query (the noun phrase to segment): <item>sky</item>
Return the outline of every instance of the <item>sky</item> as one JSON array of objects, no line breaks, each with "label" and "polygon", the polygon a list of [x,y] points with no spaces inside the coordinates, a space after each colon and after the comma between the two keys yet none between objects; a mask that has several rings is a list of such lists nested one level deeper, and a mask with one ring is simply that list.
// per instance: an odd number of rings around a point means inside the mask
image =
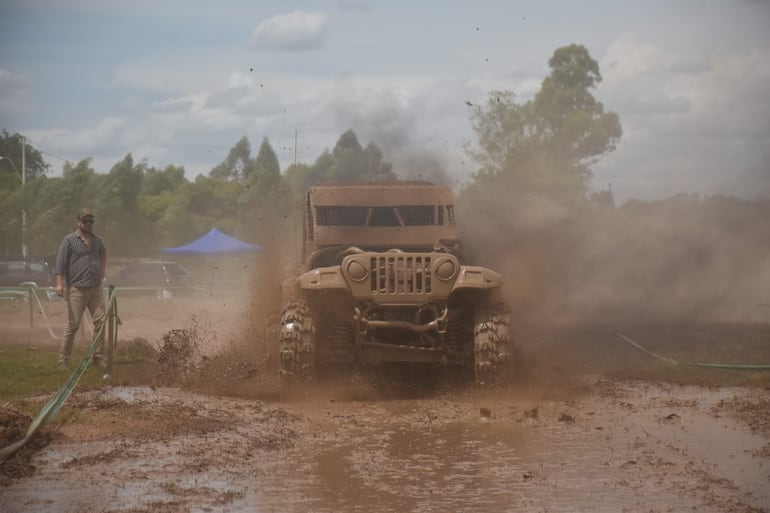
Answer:
[{"label": "sky", "polygon": [[64,163],[90,158],[95,171],[105,174],[128,154],[152,167],[183,166],[189,179],[208,174],[243,136],[249,138],[254,156],[266,136],[284,169],[295,161],[310,164],[347,129],[353,129],[363,145],[374,142],[402,177],[446,180],[461,187],[478,169],[466,150],[476,142],[468,104],[484,105],[491,90],[512,91],[520,102],[532,98],[549,72],[548,60],[557,48],[575,43],[584,45],[599,64],[603,80],[592,93],[609,110],[618,113],[624,132],[616,149],[594,165],[594,190],[611,188],[616,200],[666,198],[680,193],[727,194],[745,198],[770,197],[770,0],[532,1],[476,0],[472,1],[332,0],[303,1],[83,0],[0,0],[0,129],[24,135],[51,166],[51,175],[61,174]]}]

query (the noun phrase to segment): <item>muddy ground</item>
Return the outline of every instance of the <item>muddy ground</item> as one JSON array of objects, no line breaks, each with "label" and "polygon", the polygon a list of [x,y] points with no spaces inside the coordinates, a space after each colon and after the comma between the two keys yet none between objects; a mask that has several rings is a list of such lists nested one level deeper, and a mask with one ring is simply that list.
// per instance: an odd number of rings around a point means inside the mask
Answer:
[{"label": "muddy ground", "polygon": [[[31,456],[32,472],[17,474],[0,487],[0,512],[202,512],[343,511],[726,512],[770,511],[770,390],[760,386],[696,386],[595,374],[569,365],[569,358],[539,353],[536,346],[527,347],[526,362],[559,362],[544,366],[508,390],[483,390],[439,376],[419,380],[415,375],[358,375],[341,382],[288,390],[278,387],[269,369],[269,347],[263,346],[252,362],[209,385],[124,387],[110,380],[99,390],[77,390],[69,400],[73,412],[46,427],[46,439]],[[247,325],[256,340],[264,325],[244,313],[252,306],[236,298],[206,298],[191,304],[177,301],[123,303],[122,337],[159,338],[165,329],[187,324],[191,311],[218,336],[204,340],[204,353],[225,352]],[[4,323],[3,341],[12,338],[31,345],[56,344],[41,327],[25,328],[18,312]],[[43,404],[49,397],[26,398]]]}]

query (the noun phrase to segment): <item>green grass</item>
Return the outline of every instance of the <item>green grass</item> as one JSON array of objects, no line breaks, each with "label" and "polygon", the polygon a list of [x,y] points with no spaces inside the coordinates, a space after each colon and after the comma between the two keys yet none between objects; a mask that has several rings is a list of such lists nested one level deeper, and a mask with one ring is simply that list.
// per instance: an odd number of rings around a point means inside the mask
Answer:
[{"label": "green grass", "polygon": [[[542,331],[531,337],[522,332],[519,338],[523,345],[523,359],[519,361],[524,374],[543,382],[564,381],[576,376],[591,375],[617,379],[656,381],[708,386],[739,386],[770,387],[770,371],[732,370],[674,365],[654,358],[628,344],[614,333],[621,332],[652,352],[684,362],[743,364],[770,364],[770,325],[725,323],[693,324],[641,325],[599,329],[595,327]],[[56,369],[58,348],[52,346],[35,348],[20,344],[0,346],[0,402],[12,402],[21,406],[22,411],[34,412],[33,397],[53,395],[69,377],[69,373]],[[104,370],[89,366],[78,385],[78,390],[98,388],[111,384],[129,386],[158,384],[158,351],[143,339],[118,342],[110,381],[103,380]],[[70,373],[85,355],[85,348],[76,346],[71,362]],[[234,371],[218,369],[215,358],[209,366],[226,376]],[[245,361],[242,357],[229,360]]]},{"label": "green grass", "polygon": [[[57,370],[58,356],[58,348],[54,347],[31,348],[25,345],[9,345],[0,348],[0,400],[8,401],[23,397],[54,394],[68,378],[71,373],[85,356],[85,348],[75,350],[71,358],[69,371]],[[119,341],[113,361],[113,371],[109,384],[130,385],[154,384],[156,369],[157,352],[142,339],[136,339],[128,342]],[[104,370],[91,365],[87,368],[78,385],[79,389],[103,387],[107,382],[103,380]]]}]

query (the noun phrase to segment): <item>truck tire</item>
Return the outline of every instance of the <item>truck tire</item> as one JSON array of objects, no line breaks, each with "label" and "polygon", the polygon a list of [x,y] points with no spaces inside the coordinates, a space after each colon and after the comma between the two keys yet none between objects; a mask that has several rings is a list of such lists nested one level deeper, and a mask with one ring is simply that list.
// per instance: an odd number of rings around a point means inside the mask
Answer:
[{"label": "truck tire", "polygon": [[279,340],[280,368],[281,378],[288,381],[308,381],[314,379],[316,374],[316,333],[309,305],[303,300],[290,300],[285,306],[282,312],[281,317]]},{"label": "truck tire", "polygon": [[493,385],[507,383],[513,376],[513,348],[509,331],[510,321],[510,311],[506,306],[500,306],[482,308],[476,315],[474,329],[474,370],[477,383],[481,385]]}]

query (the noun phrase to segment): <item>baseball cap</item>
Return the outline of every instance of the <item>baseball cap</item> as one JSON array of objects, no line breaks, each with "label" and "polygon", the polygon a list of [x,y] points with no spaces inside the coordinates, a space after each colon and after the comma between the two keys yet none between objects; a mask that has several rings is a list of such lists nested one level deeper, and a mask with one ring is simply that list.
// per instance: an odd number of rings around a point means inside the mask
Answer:
[{"label": "baseball cap", "polygon": [[95,217],[93,211],[89,208],[82,208],[78,211],[77,215],[77,219],[81,219],[85,217]]}]

